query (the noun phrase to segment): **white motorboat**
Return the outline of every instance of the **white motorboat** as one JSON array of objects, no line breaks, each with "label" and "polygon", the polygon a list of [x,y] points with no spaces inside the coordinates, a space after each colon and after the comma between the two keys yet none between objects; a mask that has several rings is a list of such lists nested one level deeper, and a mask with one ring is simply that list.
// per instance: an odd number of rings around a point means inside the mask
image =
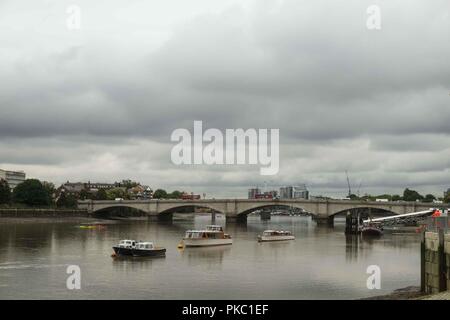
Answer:
[{"label": "white motorboat", "polygon": [[224,232],[222,227],[218,225],[209,225],[203,230],[187,230],[185,236],[181,242],[187,247],[215,246],[220,245],[232,245],[232,237]]},{"label": "white motorboat", "polygon": [[275,241],[279,241],[294,240],[295,238],[290,231],[272,230],[266,230],[261,234],[263,235],[258,235],[258,241],[260,242]]}]

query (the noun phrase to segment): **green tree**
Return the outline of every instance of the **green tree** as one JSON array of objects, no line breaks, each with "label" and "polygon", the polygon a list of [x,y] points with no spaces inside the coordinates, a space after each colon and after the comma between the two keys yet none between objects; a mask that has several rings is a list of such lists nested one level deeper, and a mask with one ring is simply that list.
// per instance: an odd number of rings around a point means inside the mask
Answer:
[{"label": "green tree", "polygon": [[117,198],[119,198],[128,199],[129,197],[126,191],[122,188],[114,188],[107,191],[106,192],[108,201],[109,200],[113,200]]},{"label": "green tree", "polygon": [[153,194],[153,198],[158,199],[166,199],[168,196],[167,192],[165,190],[161,189],[157,189]]},{"label": "green tree", "polygon": [[139,183],[134,181],[129,180],[125,180],[121,183],[121,186],[125,187],[127,190],[135,187],[139,185]]},{"label": "green tree", "polygon": [[90,194],[89,193],[86,189],[82,189],[79,194],[79,196],[80,200],[84,200],[89,199]]},{"label": "green tree", "polygon": [[180,199],[183,193],[177,190],[174,191],[167,195],[168,198],[173,199]]},{"label": "green tree", "polygon": [[402,200],[402,197],[399,195],[393,195],[391,199],[393,201],[398,201]]},{"label": "green tree", "polygon": [[18,203],[25,204],[29,206],[47,206],[51,204],[51,196],[48,191],[40,181],[36,179],[28,179],[16,186],[13,192],[13,202]]},{"label": "green tree", "polygon": [[447,193],[443,200],[444,203],[450,203],[450,192],[448,193]]},{"label": "green tree", "polygon": [[106,189],[99,189],[95,195],[94,199],[95,198],[97,200],[107,200],[108,198],[108,196],[105,190]]},{"label": "green tree", "polygon": [[426,196],[425,194],[425,198],[424,196],[423,202],[430,202],[430,203],[434,201],[435,199],[436,201],[436,197],[435,196],[431,194],[427,194]]},{"label": "green tree", "polygon": [[56,189],[54,184],[50,182],[45,181],[43,182],[42,183],[43,187],[45,188],[48,194],[49,198],[49,203],[53,203],[55,194],[56,194]]},{"label": "green tree", "polygon": [[43,182],[42,183],[43,187],[47,190],[48,193],[52,195],[53,194],[56,192],[55,186],[54,184],[50,182],[45,181]]},{"label": "green tree", "polygon": [[403,196],[403,200],[406,201],[413,201],[422,200],[425,198],[417,192],[417,191],[406,188],[404,191]]},{"label": "green tree", "polygon": [[56,201],[56,203],[57,207],[62,208],[76,208],[77,206],[77,200],[75,196],[71,195],[66,195],[66,193],[62,191]]},{"label": "green tree", "polygon": [[0,179],[0,204],[9,204],[11,200],[11,191],[9,185],[7,181],[3,179]]}]

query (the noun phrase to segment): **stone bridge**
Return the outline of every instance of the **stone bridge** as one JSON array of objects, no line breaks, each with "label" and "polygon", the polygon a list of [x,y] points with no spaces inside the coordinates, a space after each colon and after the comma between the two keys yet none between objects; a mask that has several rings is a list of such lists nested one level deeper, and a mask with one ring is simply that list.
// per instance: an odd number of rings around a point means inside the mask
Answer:
[{"label": "stone bridge", "polygon": [[434,207],[442,207],[449,208],[448,204],[441,204],[414,202],[385,202],[363,201],[337,200],[316,200],[294,199],[223,199],[177,200],[160,200],[152,199],[150,200],[87,200],[78,202],[78,208],[84,209],[93,214],[102,210],[117,207],[127,207],[136,209],[143,212],[152,220],[171,218],[172,214],[178,210],[188,207],[199,207],[212,209],[225,215],[228,222],[235,221],[246,221],[247,214],[257,210],[277,206],[282,206],[299,208],[311,214],[318,223],[332,223],[334,215],[358,208],[365,209],[378,209],[397,214],[401,214],[427,210]]}]

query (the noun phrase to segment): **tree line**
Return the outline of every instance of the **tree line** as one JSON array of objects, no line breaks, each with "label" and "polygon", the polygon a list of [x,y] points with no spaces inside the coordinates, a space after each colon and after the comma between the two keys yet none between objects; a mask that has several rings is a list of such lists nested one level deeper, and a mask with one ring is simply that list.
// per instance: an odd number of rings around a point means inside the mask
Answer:
[{"label": "tree line", "polygon": [[438,199],[434,195],[430,194],[422,195],[418,192],[412,189],[406,188],[403,193],[403,195],[394,194],[394,195],[387,194],[383,194],[375,196],[367,195],[360,197],[354,194],[350,195],[350,200],[365,200],[374,201],[377,199],[386,199],[390,201],[413,201],[428,202],[430,203],[436,200],[441,200],[446,203],[450,203],[450,193],[443,198]]},{"label": "tree line", "polygon": [[12,192],[8,183],[4,179],[0,179],[0,205],[21,205],[33,207],[48,207],[52,205],[53,201],[53,194],[55,190],[53,183],[42,182],[36,179],[28,179],[16,186]]},{"label": "tree line", "polygon": [[[0,205],[15,206],[38,207],[50,207],[73,208],[77,208],[77,201],[89,199],[96,200],[113,200],[118,198],[129,199],[131,195],[127,192],[127,188],[113,188],[108,190],[100,189],[95,193],[91,193],[84,189],[77,194],[68,194],[62,191],[58,193],[53,184],[46,182],[42,182],[36,179],[28,179],[16,186],[12,192],[6,180],[0,179]],[[153,198],[160,199],[180,199],[184,193],[177,190],[169,192],[163,189],[157,189],[153,194]],[[134,187],[131,184],[129,188]]]}]

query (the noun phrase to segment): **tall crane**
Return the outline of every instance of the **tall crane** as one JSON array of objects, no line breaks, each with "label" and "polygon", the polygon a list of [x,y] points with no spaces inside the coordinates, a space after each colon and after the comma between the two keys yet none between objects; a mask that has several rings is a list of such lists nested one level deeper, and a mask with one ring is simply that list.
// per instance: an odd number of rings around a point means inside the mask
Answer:
[{"label": "tall crane", "polygon": [[357,192],[357,196],[360,197],[360,191],[362,183],[362,180],[361,180],[358,187]]},{"label": "tall crane", "polygon": [[347,169],[346,172],[345,170],[347,180],[348,188],[348,198],[350,199],[352,194],[351,189],[349,178]]}]

